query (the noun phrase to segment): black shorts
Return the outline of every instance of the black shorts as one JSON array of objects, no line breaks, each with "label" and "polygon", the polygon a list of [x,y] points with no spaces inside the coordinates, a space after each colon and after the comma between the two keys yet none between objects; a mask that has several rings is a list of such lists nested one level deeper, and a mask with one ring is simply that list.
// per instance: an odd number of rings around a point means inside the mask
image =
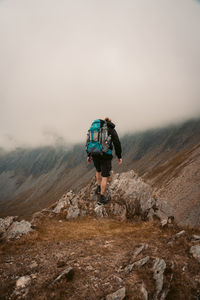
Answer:
[{"label": "black shorts", "polygon": [[108,177],[110,176],[110,172],[112,168],[112,164],[111,163],[112,159],[106,159],[94,157],[93,159],[94,165],[96,169],[97,172],[101,172],[101,176],[104,177]]}]

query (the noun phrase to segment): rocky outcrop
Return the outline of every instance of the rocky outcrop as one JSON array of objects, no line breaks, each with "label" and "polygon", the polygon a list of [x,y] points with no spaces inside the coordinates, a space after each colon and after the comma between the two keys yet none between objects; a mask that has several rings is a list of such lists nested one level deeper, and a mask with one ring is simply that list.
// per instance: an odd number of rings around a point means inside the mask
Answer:
[{"label": "rocky outcrop", "polygon": [[109,201],[108,205],[101,206],[97,205],[98,198],[95,192],[96,189],[95,178],[83,189],[77,194],[75,194],[71,191],[65,194],[55,205],[52,212],[56,214],[63,213],[67,219],[76,218],[79,216],[88,215],[102,217],[106,217],[110,216],[115,217],[121,220],[129,219],[133,219],[136,217],[146,220],[156,217],[160,219],[162,226],[165,226],[168,222],[173,213],[171,207],[166,202],[161,203],[159,200],[152,197],[152,187],[146,183],[132,170],[131,171],[114,175],[111,182],[108,184],[107,193],[107,197]]},{"label": "rocky outcrop", "polygon": [[9,216],[5,218],[0,218],[0,235],[3,235],[11,225],[17,217],[11,216]]},{"label": "rocky outcrop", "polygon": [[103,217],[113,217],[122,220],[138,218],[142,220],[150,220],[155,217],[160,219],[162,226],[167,225],[170,220],[172,213],[171,207],[165,202],[161,203],[159,199],[155,199],[152,195],[152,187],[146,183],[132,170],[131,171],[114,175],[111,182],[108,184],[107,193],[107,197],[109,201],[108,205],[101,206],[97,205],[98,197],[95,193],[96,189],[96,181],[94,177],[88,185],[75,194],[72,190],[65,194],[51,207],[34,214],[33,218],[31,223],[24,220],[20,222],[16,221],[16,217],[8,217],[4,219],[0,219],[0,232],[2,239],[15,239],[33,230],[32,225],[37,226],[37,220],[42,218],[45,216],[55,215],[64,217],[68,220],[84,216]]},{"label": "rocky outcrop", "polygon": [[19,222],[20,221],[15,221],[17,217],[8,217],[0,219],[0,238],[3,240],[7,240],[20,238],[23,235],[28,233],[29,232],[33,231],[31,223],[27,221],[23,220]]}]

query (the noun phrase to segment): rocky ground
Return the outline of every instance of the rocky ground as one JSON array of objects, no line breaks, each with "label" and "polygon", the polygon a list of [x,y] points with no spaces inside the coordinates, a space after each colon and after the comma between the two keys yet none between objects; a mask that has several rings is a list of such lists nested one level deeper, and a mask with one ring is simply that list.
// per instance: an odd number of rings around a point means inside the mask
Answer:
[{"label": "rocky ground", "polygon": [[97,299],[101,300],[140,299],[188,299],[200,299],[200,275],[199,271],[200,255],[200,233],[199,229],[178,228],[173,221],[171,208],[164,202],[160,203],[152,194],[151,187],[147,184],[132,171],[126,173],[116,174],[109,186],[108,191],[111,198],[109,204],[98,207],[95,192],[94,179],[86,187],[76,194],[71,191],[66,194],[54,205],[34,215],[31,223],[23,221],[19,222],[14,218],[0,219],[0,232],[1,236],[0,251],[0,299]]}]

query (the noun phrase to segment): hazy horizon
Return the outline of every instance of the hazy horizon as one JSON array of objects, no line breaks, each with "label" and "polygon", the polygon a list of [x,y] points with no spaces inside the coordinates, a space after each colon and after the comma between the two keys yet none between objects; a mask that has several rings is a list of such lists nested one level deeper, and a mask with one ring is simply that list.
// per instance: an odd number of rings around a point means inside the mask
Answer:
[{"label": "hazy horizon", "polygon": [[113,120],[120,135],[130,132],[164,126],[200,116],[200,5],[198,0],[171,0],[167,1],[153,0],[149,2],[142,0],[127,0],[123,1],[115,0],[100,1],[92,0],[58,1],[0,0],[0,36],[1,40],[0,55],[0,147],[11,148],[18,146],[31,146],[46,145],[65,140],[70,144],[84,141],[87,130],[94,119],[108,116]]}]

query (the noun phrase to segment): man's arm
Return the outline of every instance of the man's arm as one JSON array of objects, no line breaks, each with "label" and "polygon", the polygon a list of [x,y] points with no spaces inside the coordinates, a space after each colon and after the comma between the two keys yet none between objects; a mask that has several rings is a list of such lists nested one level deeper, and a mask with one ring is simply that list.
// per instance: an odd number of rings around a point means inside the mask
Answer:
[{"label": "man's arm", "polygon": [[113,129],[111,135],[113,144],[114,144],[115,151],[116,155],[118,158],[119,163],[123,162],[122,161],[121,156],[122,158],[121,154],[122,156],[122,150],[120,141],[117,133],[115,129]]}]

